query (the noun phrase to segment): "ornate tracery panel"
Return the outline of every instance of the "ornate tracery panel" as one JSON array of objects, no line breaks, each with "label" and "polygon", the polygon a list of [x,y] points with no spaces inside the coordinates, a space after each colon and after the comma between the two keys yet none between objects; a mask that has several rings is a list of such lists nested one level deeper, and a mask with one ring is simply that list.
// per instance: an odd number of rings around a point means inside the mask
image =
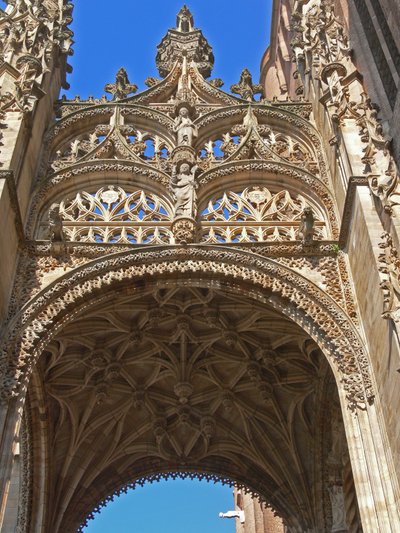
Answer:
[{"label": "ornate tracery panel", "polygon": [[[212,243],[282,241],[298,239],[303,214],[305,209],[310,207],[309,202],[300,194],[293,195],[287,189],[272,193],[268,188],[261,186],[249,187],[239,192],[229,191],[213,197],[201,214],[201,234],[203,242]],[[314,209],[315,226],[314,231],[314,239],[327,239],[327,230],[323,215]]]},{"label": "ornate tracery panel", "polygon": [[[148,244],[163,244],[173,242],[170,224],[173,216],[170,204],[155,194],[138,189],[125,189],[119,186],[110,185],[94,191],[90,189],[71,194],[61,201],[58,208],[63,230],[66,240],[74,242]],[[39,231],[45,233],[48,228],[49,224],[44,221]],[[51,207],[48,217],[51,217]]]}]

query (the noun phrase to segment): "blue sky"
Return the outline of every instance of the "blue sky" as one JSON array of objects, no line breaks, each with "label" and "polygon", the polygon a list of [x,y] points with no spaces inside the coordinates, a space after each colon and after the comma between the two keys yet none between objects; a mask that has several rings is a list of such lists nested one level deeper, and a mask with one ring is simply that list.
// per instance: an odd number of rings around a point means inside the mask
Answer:
[{"label": "blue sky", "polygon": [[[155,66],[156,47],[169,27],[175,27],[176,14],[183,5],[183,0],[75,0],[73,29],[75,33],[75,55],[69,60],[75,70],[67,77],[71,87],[66,93],[70,99],[78,94],[83,98],[104,95],[104,85],[114,80],[117,71],[122,65],[126,68],[131,81],[144,90],[144,80],[149,76],[159,76]],[[233,509],[232,489],[218,484],[185,480],[178,480],[149,484],[118,498],[91,521],[84,533],[201,533],[235,533],[234,520],[220,520],[217,513]],[[269,40],[271,0],[189,0],[187,4],[194,16],[196,26],[202,29],[213,48],[216,61],[212,77],[221,77],[225,82],[225,90],[238,81],[242,68],[248,67],[258,82],[260,62]],[[5,3],[0,0],[0,8]]]},{"label": "blue sky", "polygon": [[[131,82],[144,89],[144,80],[149,76],[158,76],[155,64],[156,48],[169,27],[175,27],[176,14],[183,5],[184,0],[112,0],[75,0],[73,29],[75,33],[75,54],[70,61],[74,68],[73,73],[67,78],[72,88],[67,93],[69,98],[78,94],[85,98],[90,95],[101,96],[105,84],[114,80],[117,70],[122,66],[126,67]],[[188,0],[187,4],[194,16],[196,26],[202,29],[213,48],[216,61],[212,77],[221,77],[225,82],[224,90],[229,90],[230,85],[238,81],[242,69],[247,66],[258,82],[260,67],[260,61],[269,41],[271,0]]]},{"label": "blue sky", "polygon": [[178,479],[149,484],[123,495],[107,506],[85,529],[85,533],[222,533],[235,533],[235,519],[221,519],[217,514],[233,509],[233,489],[222,484],[196,480],[192,481]]}]

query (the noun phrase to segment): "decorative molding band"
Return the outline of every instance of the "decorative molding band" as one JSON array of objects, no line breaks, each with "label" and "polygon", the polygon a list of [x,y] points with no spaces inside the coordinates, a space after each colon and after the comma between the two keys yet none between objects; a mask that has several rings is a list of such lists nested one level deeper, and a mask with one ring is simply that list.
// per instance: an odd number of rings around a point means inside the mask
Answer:
[{"label": "decorative molding band", "polygon": [[[305,244],[300,241],[289,241],[249,243],[222,243],[213,245],[223,250],[227,248],[249,252],[267,257],[336,257],[339,251],[339,241],[315,240],[308,244]],[[99,258],[110,253],[133,252],[143,247],[143,244],[122,244],[106,243],[74,242],[66,242],[66,251],[67,255],[92,259]],[[49,241],[28,241],[26,250],[29,254],[41,257],[47,257],[52,256],[53,252]],[[199,243],[187,246],[191,247],[207,249],[210,245]],[[175,246],[170,244],[171,248]]]},{"label": "decorative molding band", "polygon": [[164,247],[160,246],[114,254],[77,268],[48,286],[28,302],[9,322],[2,347],[0,365],[3,383],[2,398],[6,401],[21,392],[37,359],[53,336],[84,309],[107,295],[107,291],[112,289],[113,293],[129,284],[133,290],[141,290],[152,278],[161,279],[166,275],[189,276],[194,284],[196,277],[219,284],[235,283],[235,290],[239,290],[240,283],[252,286],[251,294],[262,292],[272,297],[271,302],[276,309],[299,324],[319,345],[324,347],[337,377],[346,393],[349,407],[364,409],[367,402],[373,402],[374,394],[369,362],[360,333],[345,310],[323,290],[300,274],[270,259],[247,252],[213,246],[204,247],[174,246]]}]

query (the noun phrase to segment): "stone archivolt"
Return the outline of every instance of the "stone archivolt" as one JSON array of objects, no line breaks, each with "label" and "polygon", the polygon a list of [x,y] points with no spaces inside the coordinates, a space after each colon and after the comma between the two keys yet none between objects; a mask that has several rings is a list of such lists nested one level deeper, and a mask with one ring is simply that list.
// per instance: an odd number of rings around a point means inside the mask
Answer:
[{"label": "stone archivolt", "polygon": [[[326,370],[326,362],[316,346],[299,327],[290,328],[290,323],[278,313],[253,300],[212,289],[167,286],[109,300],[86,311],[85,316],[79,319],[80,337],[74,338],[74,322],[67,325],[47,346],[37,370],[46,384],[46,403],[59,421],[51,428],[54,468],[52,473],[55,489],[52,522],[54,529],[74,529],[92,509],[94,499],[99,501],[115,490],[115,472],[119,471],[122,482],[143,477],[147,472],[149,462],[160,471],[177,469],[210,471],[223,476],[233,476],[260,493],[273,496],[270,502],[285,515],[291,514],[290,507],[308,508],[313,469],[309,469],[301,481],[292,483],[301,464],[306,464],[309,448],[312,444],[315,412],[315,387]],[[76,462],[82,456],[89,457],[85,471],[75,469]],[[92,438],[99,431],[103,434],[98,452]],[[60,514],[57,502],[68,502],[68,510]],[[72,486],[76,486],[73,500],[66,497]],[[297,520],[303,523],[313,520],[305,514]],[[278,448],[272,444],[276,439],[281,443]]]},{"label": "stone archivolt", "polygon": [[[161,252],[142,251],[131,256],[130,252],[115,256],[107,261],[103,259],[87,266],[72,270],[70,274],[53,283],[24,306],[22,312],[11,320],[7,337],[9,343],[3,346],[3,395],[14,395],[27,379],[36,359],[54,334],[78,312],[78,302],[83,302],[86,309],[91,298],[97,298],[97,292],[108,286],[147,276],[162,276],[168,273],[187,274],[201,273],[228,279],[236,278],[259,287],[274,294],[282,300],[273,300],[279,310],[300,324],[318,342],[323,343],[326,351],[331,354],[332,367],[347,394],[349,405],[362,407],[374,396],[366,358],[358,332],[344,311],[320,289],[292,270],[268,260],[242,252],[206,248],[202,250],[190,249],[168,248]],[[8,361],[14,361],[7,369]],[[13,345],[18,338],[17,346]]]}]

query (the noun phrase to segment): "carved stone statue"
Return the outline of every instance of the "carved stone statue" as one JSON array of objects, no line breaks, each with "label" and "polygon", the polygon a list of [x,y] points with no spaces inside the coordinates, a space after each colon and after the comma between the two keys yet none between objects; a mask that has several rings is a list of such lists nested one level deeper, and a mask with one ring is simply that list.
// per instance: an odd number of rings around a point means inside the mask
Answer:
[{"label": "carved stone statue", "polygon": [[174,130],[177,134],[177,145],[185,145],[192,146],[194,138],[197,137],[198,133],[197,127],[195,126],[190,117],[190,113],[188,107],[184,106],[180,108],[179,113],[175,120]]},{"label": "carved stone statue", "polygon": [[195,174],[197,170],[197,164],[191,168],[188,163],[181,163],[178,173],[175,166],[172,177],[171,186],[175,199],[175,217],[185,217],[194,218],[196,215],[196,194],[195,190],[196,186],[195,179]]},{"label": "carved stone statue", "polygon": [[347,532],[347,528],[346,519],[344,498],[343,489],[340,485],[334,485],[328,489],[331,502],[332,512],[332,526],[331,533],[339,533]]},{"label": "carved stone statue", "polygon": [[60,206],[58,203],[54,203],[50,206],[48,217],[50,238],[51,242],[60,242],[64,241],[63,228],[62,223],[62,219],[60,213]]},{"label": "carved stone statue", "polygon": [[306,207],[303,211],[301,217],[301,221],[299,229],[299,235],[302,240],[304,244],[309,244],[312,242],[314,234],[314,226],[315,220],[313,212],[311,207]]}]

